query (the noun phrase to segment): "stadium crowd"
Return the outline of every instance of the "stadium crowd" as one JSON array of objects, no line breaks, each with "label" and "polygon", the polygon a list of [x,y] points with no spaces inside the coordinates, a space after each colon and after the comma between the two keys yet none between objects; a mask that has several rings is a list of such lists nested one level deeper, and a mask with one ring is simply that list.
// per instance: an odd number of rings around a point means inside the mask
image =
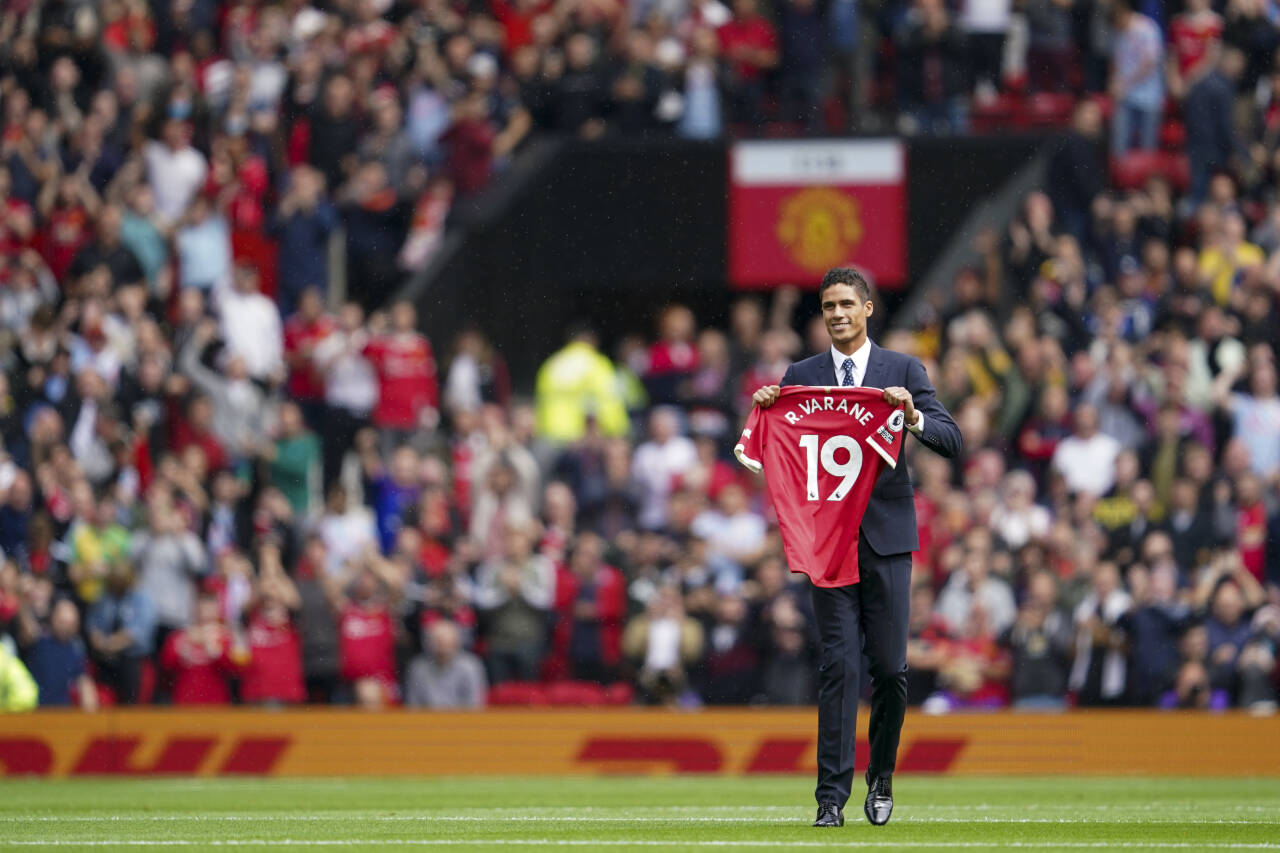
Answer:
[{"label": "stadium crowd", "polygon": [[[560,698],[690,704],[812,702],[816,661],[807,593],[787,570],[765,491],[728,455],[756,387],[777,381],[790,359],[827,347],[820,321],[795,332],[797,293],[736,300],[726,329],[702,327],[683,305],[664,308],[650,337],[629,336],[606,350],[584,326],[541,368],[531,401],[510,387],[500,343],[466,328],[439,362],[409,303],[386,304],[403,274],[430,256],[453,195],[476,191],[528,133],[540,129],[594,136],[652,131],[703,137],[787,115],[811,124],[831,55],[812,51],[819,12],[834,49],[862,44],[835,25],[853,4],[791,1],[766,22],[748,0],[735,3],[496,2],[468,10],[442,2],[13,2],[0,13],[0,635],[0,699],[66,704],[332,702],[439,707]],[[922,538],[913,585],[912,697],[932,708],[1114,704],[1272,707],[1280,629],[1280,401],[1276,386],[1280,244],[1273,62],[1277,31],[1269,4],[1232,0],[1224,18],[1193,2],[1169,51],[1203,51],[1177,78],[1145,21],[1072,3],[968,4],[965,40],[942,3],[920,0],[851,18],[905,38],[899,96],[904,116],[959,130],[967,97],[977,57],[988,62],[979,89],[1007,83],[1010,20],[1032,21],[1023,61],[1035,85],[1058,85],[1058,61],[1106,89],[1108,52],[1075,54],[1072,26],[1124,21],[1151,61],[1119,73],[1115,116],[1146,145],[1150,115],[1125,95],[1139,71],[1180,99],[1193,180],[1182,196],[1157,176],[1133,191],[1108,190],[1098,105],[1086,100],[1051,164],[1047,194],[1035,193],[1004,235],[987,235],[951,294],[912,328],[882,333],[880,344],[921,355],[965,434],[966,453],[953,463],[910,449]],[[330,236],[341,225],[353,302],[327,305]]]}]

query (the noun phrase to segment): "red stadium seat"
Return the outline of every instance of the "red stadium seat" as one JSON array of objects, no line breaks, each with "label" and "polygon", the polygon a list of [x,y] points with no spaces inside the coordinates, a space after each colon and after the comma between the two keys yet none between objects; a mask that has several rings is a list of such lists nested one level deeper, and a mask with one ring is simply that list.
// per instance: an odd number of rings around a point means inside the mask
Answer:
[{"label": "red stadium seat", "polygon": [[1002,93],[985,102],[975,102],[970,119],[971,127],[977,131],[990,131],[1011,126],[1017,123],[1021,114],[1022,100],[1020,96],[1010,93]]},{"label": "red stadium seat", "polygon": [[537,683],[527,682],[505,682],[491,687],[488,692],[488,704],[492,706],[522,706],[547,705],[547,699],[543,686]]},{"label": "red stadium seat", "polygon": [[604,689],[599,685],[591,682],[571,681],[559,681],[546,685],[545,693],[548,704],[555,706],[572,706],[595,707],[605,704],[605,698]]},{"label": "red stadium seat", "polygon": [[1131,151],[1119,157],[1112,157],[1110,167],[1112,183],[1119,189],[1132,190],[1141,188],[1150,176],[1158,174],[1166,178],[1177,191],[1185,191],[1189,183],[1189,161],[1185,155],[1162,151]]},{"label": "red stadium seat", "polygon": [[1104,120],[1109,119],[1113,113],[1114,105],[1110,97],[1102,94],[1089,95],[1089,100],[1093,101],[1100,109]]},{"label": "red stadium seat", "polygon": [[1185,146],[1186,138],[1186,132],[1185,127],[1181,122],[1174,119],[1164,121],[1160,131],[1160,147],[1164,150],[1178,152],[1182,151]]},{"label": "red stadium seat", "polygon": [[1050,93],[1044,92],[1033,94],[1023,102],[1021,114],[1026,125],[1039,128],[1066,126],[1069,122],[1077,99],[1069,93]]},{"label": "red stadium seat", "polygon": [[612,706],[625,706],[630,705],[634,702],[635,694],[633,686],[626,682],[617,682],[604,688],[604,692],[605,704]]}]

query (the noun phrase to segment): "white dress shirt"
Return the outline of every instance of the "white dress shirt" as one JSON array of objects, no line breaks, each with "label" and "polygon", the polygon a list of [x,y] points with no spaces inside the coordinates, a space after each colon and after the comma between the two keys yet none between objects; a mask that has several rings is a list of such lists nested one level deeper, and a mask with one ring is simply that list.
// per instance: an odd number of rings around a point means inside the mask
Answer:
[{"label": "white dress shirt", "polygon": [[[843,367],[844,362],[849,359],[853,359],[853,380],[855,386],[861,387],[864,379],[871,349],[871,342],[869,338],[865,338],[863,344],[851,354],[847,356],[839,351],[833,344],[831,350],[837,384],[842,384],[844,374]],[[924,425],[924,414],[917,409],[917,417],[915,423],[907,425],[908,430],[919,436],[923,431]]]}]

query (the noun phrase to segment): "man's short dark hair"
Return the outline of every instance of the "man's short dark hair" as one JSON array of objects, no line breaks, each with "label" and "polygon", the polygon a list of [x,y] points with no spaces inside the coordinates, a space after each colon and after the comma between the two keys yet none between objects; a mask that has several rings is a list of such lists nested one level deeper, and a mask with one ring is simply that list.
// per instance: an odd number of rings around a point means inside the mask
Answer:
[{"label": "man's short dark hair", "polygon": [[837,267],[829,270],[824,276],[818,290],[819,301],[829,287],[840,284],[851,286],[863,302],[871,301],[871,287],[868,281],[858,270],[848,267]]}]

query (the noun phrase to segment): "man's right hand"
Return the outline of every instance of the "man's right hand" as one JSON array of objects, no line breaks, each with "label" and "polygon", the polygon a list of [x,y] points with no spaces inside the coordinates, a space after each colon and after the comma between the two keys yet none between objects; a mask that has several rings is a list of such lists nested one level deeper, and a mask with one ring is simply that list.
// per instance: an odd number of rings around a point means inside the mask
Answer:
[{"label": "man's right hand", "polygon": [[763,386],[754,393],[752,399],[755,405],[765,408],[772,406],[780,396],[780,386],[776,385],[771,385],[767,386]]}]

